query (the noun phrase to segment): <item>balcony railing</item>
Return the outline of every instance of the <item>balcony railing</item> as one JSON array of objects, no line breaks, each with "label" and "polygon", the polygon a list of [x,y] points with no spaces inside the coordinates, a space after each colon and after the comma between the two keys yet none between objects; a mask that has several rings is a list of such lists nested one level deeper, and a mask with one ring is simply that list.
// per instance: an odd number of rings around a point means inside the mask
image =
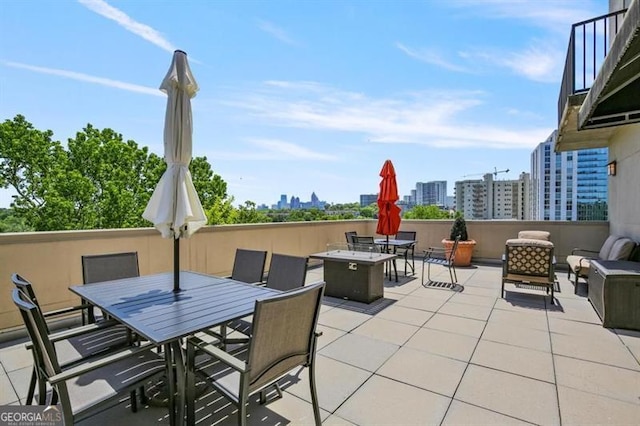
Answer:
[{"label": "balcony railing", "polygon": [[624,19],[627,8],[601,16],[573,24],[571,31],[558,103],[558,124],[560,124],[567,99],[572,95],[587,92],[590,88],[597,75],[597,73],[607,54],[608,50]]}]

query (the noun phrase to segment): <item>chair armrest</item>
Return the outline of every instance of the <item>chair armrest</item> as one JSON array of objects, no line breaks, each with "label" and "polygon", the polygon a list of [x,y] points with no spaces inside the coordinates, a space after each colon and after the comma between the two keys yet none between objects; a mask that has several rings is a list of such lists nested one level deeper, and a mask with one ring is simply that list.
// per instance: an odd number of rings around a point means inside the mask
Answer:
[{"label": "chair armrest", "polygon": [[111,353],[105,357],[97,358],[92,358],[86,362],[75,366],[64,371],[49,378],[50,383],[53,385],[90,372],[116,362],[139,354],[155,347],[153,344],[148,343],[134,348],[126,349],[116,353]]},{"label": "chair armrest", "polygon": [[85,304],[81,305],[54,310],[43,313],[43,317],[47,318],[55,316],[67,314],[76,311],[81,310],[88,309],[92,307],[92,305],[88,304]]},{"label": "chair armrest", "polygon": [[228,366],[242,373],[246,373],[246,363],[221,349],[211,344],[205,342],[195,337],[191,337],[187,339],[187,345],[191,345],[221,361]]},{"label": "chair armrest", "polygon": [[[49,337],[50,341],[53,343],[69,339],[70,338],[89,333],[98,330],[112,327],[119,324],[116,320],[107,320],[99,323],[95,323],[89,324],[85,326],[79,327],[50,334]],[[25,345],[28,350],[30,350],[34,347],[32,342],[25,343]]]},{"label": "chair armrest", "polygon": [[597,254],[600,252],[598,251],[593,250],[578,248],[573,248],[571,254],[574,255],[577,253],[584,253]]}]

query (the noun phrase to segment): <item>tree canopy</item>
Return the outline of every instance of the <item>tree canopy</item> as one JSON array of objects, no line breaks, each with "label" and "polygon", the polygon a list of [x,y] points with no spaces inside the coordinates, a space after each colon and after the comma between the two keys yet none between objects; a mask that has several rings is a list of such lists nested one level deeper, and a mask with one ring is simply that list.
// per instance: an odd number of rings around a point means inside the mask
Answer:
[{"label": "tree canopy", "polygon": [[[17,115],[12,121],[8,119],[0,124],[0,188],[12,187],[16,192],[12,205],[16,218],[30,228],[37,231],[142,227],[152,225],[141,216],[155,187],[166,167],[163,158],[149,151],[147,147],[140,147],[132,140],[124,140],[122,135],[109,128],[100,130],[89,124],[66,143],[66,149],[59,141],[53,140],[53,132],[38,130],[21,115]],[[226,182],[218,175],[213,172],[205,157],[195,157],[190,164],[190,170],[204,209],[210,214],[218,207],[230,206],[232,200],[228,199]],[[222,224],[229,216],[219,215],[209,219],[220,220]]]},{"label": "tree canopy", "polygon": [[414,207],[403,215],[405,219],[444,219],[449,218],[449,212],[441,209],[435,205],[419,205]]}]

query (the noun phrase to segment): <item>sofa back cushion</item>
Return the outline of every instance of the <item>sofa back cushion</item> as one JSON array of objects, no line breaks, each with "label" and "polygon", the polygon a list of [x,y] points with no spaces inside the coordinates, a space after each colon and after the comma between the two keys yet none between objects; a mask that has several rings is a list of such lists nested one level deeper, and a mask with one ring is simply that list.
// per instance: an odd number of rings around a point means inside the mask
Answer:
[{"label": "sofa back cushion", "polygon": [[614,244],[617,240],[621,238],[620,236],[610,235],[606,240],[602,246],[600,251],[598,257],[599,258],[603,260],[609,260],[609,255]]},{"label": "sofa back cushion", "polygon": [[608,256],[605,260],[627,260],[630,256],[632,252],[635,247],[635,242],[628,238],[620,238],[614,243]]}]

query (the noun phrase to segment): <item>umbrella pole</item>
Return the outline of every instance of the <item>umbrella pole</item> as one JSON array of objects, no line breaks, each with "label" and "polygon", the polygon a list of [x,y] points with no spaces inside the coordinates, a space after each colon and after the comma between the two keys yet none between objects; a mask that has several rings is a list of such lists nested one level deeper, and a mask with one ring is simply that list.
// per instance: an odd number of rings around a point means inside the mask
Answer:
[{"label": "umbrella pole", "polygon": [[180,261],[179,238],[174,238],[174,292],[180,292]]}]

